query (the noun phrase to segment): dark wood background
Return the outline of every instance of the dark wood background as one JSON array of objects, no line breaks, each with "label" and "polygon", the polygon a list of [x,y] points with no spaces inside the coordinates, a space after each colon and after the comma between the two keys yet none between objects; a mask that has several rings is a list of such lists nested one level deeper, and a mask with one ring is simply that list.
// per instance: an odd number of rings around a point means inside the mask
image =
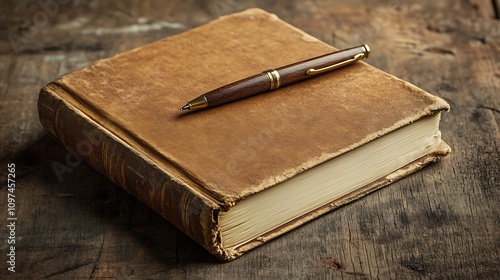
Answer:
[{"label": "dark wood background", "polygon": [[[252,1],[223,0],[203,1],[67,1],[44,0],[40,1],[2,1],[0,5],[0,234],[0,276],[46,278],[102,278],[225,279],[250,278],[286,279],[500,279],[500,150],[500,28],[498,0],[425,0]],[[76,164],[59,180],[52,167],[53,162],[65,163],[69,155],[64,148],[49,138],[39,123],[36,106],[38,90],[45,84],[59,76],[98,60],[149,42],[193,28],[225,14],[251,7],[260,7],[276,14],[282,19],[341,49],[369,42],[373,55],[366,61],[447,100],[453,109],[444,115],[441,126],[443,137],[453,149],[452,154],[440,162],[371,195],[305,225],[229,263],[221,263],[174,227],[84,163]],[[15,163],[17,179],[16,198],[16,273],[7,272],[7,163]]]}]

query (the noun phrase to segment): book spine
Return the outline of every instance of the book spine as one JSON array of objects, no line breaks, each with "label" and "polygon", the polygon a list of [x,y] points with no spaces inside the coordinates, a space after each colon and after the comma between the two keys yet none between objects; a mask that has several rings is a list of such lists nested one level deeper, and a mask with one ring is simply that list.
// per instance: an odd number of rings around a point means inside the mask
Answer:
[{"label": "book spine", "polygon": [[79,155],[82,159],[101,173],[162,216],[213,254],[222,259],[229,259],[227,255],[221,248],[217,222],[219,206],[188,186],[179,179],[167,172],[145,155],[141,154],[66,101],[56,93],[65,90],[55,85],[49,84],[40,91],[38,106],[40,122],[50,135],[64,145],[68,151]]}]

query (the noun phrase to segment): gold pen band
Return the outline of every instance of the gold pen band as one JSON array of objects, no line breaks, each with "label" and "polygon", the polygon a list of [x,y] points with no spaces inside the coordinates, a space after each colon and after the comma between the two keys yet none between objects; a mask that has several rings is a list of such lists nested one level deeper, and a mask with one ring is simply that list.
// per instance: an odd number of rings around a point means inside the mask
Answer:
[{"label": "gold pen band", "polygon": [[281,83],[281,78],[277,70],[272,69],[268,69],[270,70],[263,71],[267,76],[270,82],[270,84],[269,91],[274,90],[280,87]]},{"label": "gold pen band", "polygon": [[188,109],[192,110],[193,109],[200,109],[204,108],[208,106],[208,101],[205,95],[202,95],[189,102],[188,103]]}]

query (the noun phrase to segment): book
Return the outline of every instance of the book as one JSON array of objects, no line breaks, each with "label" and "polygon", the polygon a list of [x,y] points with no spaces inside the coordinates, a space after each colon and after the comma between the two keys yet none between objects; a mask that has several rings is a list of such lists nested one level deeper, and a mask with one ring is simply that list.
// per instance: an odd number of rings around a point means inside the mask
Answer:
[{"label": "book", "polygon": [[[277,16],[258,9],[249,10],[225,16],[193,29],[96,62],[91,65],[58,78],[41,89],[38,104],[40,121],[50,135],[71,151],[77,153],[90,165],[169,221],[218,258],[228,261],[319,216],[370,193],[412,173],[450,153],[450,148],[441,138],[439,127],[441,113],[450,109],[446,102],[408,83],[363,62],[302,82],[221,106],[195,112],[182,113],[178,109],[187,101],[208,91],[267,69],[279,67],[334,51],[333,47],[280,20]],[[53,166],[58,176],[65,170]]]}]

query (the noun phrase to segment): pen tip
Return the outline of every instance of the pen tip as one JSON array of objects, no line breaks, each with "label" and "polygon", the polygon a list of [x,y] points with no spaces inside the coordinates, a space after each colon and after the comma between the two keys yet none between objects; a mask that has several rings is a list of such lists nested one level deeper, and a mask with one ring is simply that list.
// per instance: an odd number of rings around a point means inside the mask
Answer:
[{"label": "pen tip", "polygon": [[185,110],[189,110],[190,109],[190,105],[188,104],[184,105],[183,108],[182,106],[180,110],[182,111]]}]

